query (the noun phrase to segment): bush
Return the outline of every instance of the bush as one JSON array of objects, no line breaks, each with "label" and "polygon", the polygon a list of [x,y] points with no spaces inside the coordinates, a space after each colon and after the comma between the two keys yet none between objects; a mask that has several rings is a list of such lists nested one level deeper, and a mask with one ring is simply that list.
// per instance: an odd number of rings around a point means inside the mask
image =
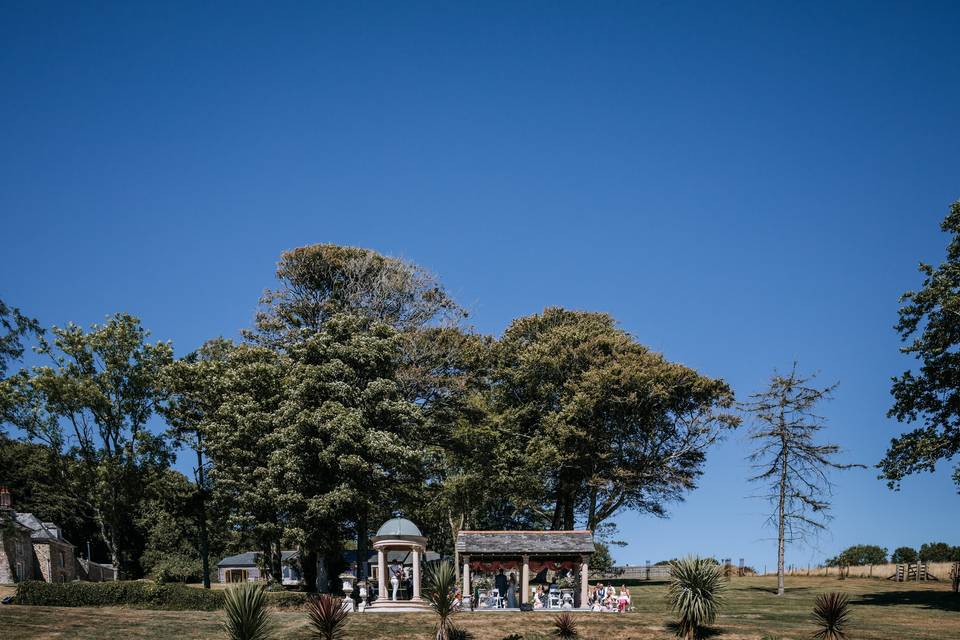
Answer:
[{"label": "bush", "polygon": [[713,623],[723,599],[723,593],[726,587],[721,568],[708,559],[696,557],[688,557],[671,563],[671,580],[668,591],[672,609],[678,614],[679,620],[676,631],[678,636],[687,640],[699,637],[705,626]]},{"label": "bush", "polygon": [[551,633],[562,640],[570,640],[578,637],[578,630],[576,621],[571,614],[565,612],[555,617],[553,623],[554,628]]},{"label": "bush", "polygon": [[[49,583],[38,581],[26,581],[18,584],[14,602],[23,605],[73,607],[125,606],[138,608],[168,610],[192,610],[213,611],[224,608],[224,592],[193,587],[180,584],[158,584],[148,581],[85,582]],[[308,594],[297,592],[275,592],[265,594],[269,606],[280,608],[299,608],[305,606]]]},{"label": "bush", "polygon": [[270,616],[267,610],[266,590],[262,584],[252,583],[242,583],[227,589],[224,599],[226,615],[223,626],[230,640],[267,640],[270,636]]},{"label": "bush", "polygon": [[814,623],[818,630],[813,637],[821,640],[844,640],[847,636],[847,630],[850,620],[850,610],[847,595],[840,593],[826,593],[817,596],[813,614]]},{"label": "bush", "polygon": [[346,634],[345,630],[348,614],[347,610],[343,606],[343,599],[326,594],[310,599],[308,608],[310,623],[313,628],[313,636],[325,640],[341,640]]}]

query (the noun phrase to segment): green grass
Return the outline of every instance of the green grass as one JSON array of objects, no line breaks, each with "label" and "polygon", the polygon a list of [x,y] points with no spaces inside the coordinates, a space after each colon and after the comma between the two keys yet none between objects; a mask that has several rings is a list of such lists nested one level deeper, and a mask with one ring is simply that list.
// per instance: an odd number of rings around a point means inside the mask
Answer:
[{"label": "green grass", "polygon": [[[849,594],[853,610],[852,637],[858,640],[935,640],[960,637],[960,595],[950,592],[946,582],[899,584],[884,580],[788,577],[786,596],[775,597],[775,578],[734,578],[715,626],[720,640],[760,640],[765,634],[795,640],[812,636],[811,612],[817,593],[839,591]],[[177,612],[114,608],[69,608],[0,606],[0,638],[34,639],[59,638],[83,640],[132,638],[157,640],[171,638],[179,640],[225,637],[221,629],[222,612]],[[582,638],[589,640],[667,640],[674,637],[666,626],[672,619],[665,599],[666,585],[660,583],[631,588],[636,611],[628,614],[577,614]],[[478,640],[497,640],[511,633],[520,633],[528,640],[546,640],[553,615],[544,613],[478,613],[455,615],[455,622],[471,631]],[[431,639],[435,617],[429,614],[368,614],[351,616],[347,637],[363,640]],[[306,612],[274,611],[277,638],[305,639],[310,637]]]}]

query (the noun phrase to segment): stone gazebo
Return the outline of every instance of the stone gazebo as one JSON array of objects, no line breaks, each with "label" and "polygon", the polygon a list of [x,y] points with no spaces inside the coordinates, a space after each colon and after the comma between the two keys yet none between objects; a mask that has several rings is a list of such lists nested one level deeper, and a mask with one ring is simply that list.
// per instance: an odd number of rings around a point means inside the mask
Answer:
[{"label": "stone gazebo", "polygon": [[[415,524],[405,518],[393,518],[383,524],[372,539],[373,547],[377,552],[378,561],[377,565],[378,599],[369,606],[368,611],[405,611],[430,609],[421,596],[421,560],[425,555],[427,538],[423,536]],[[412,594],[411,599],[390,601],[391,585],[387,574],[388,554],[391,550],[410,553],[412,562]]]},{"label": "stone gazebo", "polygon": [[465,596],[470,595],[470,570],[490,572],[518,570],[520,574],[519,587],[520,604],[530,602],[530,584],[531,574],[535,575],[545,569],[571,571],[578,576],[579,587],[576,602],[578,607],[586,607],[588,592],[589,559],[595,550],[592,532],[587,530],[572,531],[459,531],[456,542],[456,549],[462,563],[461,579]]}]

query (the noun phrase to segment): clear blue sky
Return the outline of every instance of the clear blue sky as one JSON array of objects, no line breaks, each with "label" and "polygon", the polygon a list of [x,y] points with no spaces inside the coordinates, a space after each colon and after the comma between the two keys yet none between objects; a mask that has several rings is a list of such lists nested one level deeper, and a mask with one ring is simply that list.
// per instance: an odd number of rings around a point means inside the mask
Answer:
[{"label": "clear blue sky", "polygon": [[[117,310],[137,314],[158,339],[172,339],[179,355],[250,324],[259,293],[270,284],[280,251],[316,241],[360,245],[416,261],[436,272],[472,314],[476,329],[498,335],[512,319],[554,305],[609,312],[642,343],[732,384],[742,398],[761,387],[773,368],[793,362],[841,383],[835,401],[824,409],[832,424],[829,436],[849,450],[844,459],[874,465],[901,426],[887,418],[890,377],[908,367],[893,329],[899,293],[918,284],[917,261],[941,259],[946,240],[937,225],[960,192],[960,5],[952,2],[546,3],[54,3],[6,1],[0,5],[0,211],[3,231],[0,297],[51,324],[98,322]],[[625,514],[618,561],[636,563],[695,551],[772,566],[776,546],[765,539],[763,505],[750,499],[743,436],[734,436],[712,452],[700,487],[665,520]],[[907,480],[901,493],[890,492],[871,469],[838,476],[834,523],[817,549],[790,549],[788,563],[817,561],[851,544],[914,545],[937,538],[959,545],[960,510],[948,470]]]}]

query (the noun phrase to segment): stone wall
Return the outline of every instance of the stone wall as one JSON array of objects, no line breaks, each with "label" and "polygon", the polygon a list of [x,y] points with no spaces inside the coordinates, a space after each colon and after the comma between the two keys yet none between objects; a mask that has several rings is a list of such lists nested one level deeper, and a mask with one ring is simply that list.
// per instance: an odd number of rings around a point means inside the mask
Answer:
[{"label": "stone wall", "polygon": [[[12,583],[24,580],[34,579],[34,565],[32,545],[29,532],[17,529],[6,534],[0,534],[0,583]],[[20,571],[19,577],[17,573],[18,567]]]},{"label": "stone wall", "polygon": [[75,559],[72,545],[51,540],[51,541],[33,543],[34,551],[43,579],[48,582],[67,582],[75,580],[77,576]]}]

